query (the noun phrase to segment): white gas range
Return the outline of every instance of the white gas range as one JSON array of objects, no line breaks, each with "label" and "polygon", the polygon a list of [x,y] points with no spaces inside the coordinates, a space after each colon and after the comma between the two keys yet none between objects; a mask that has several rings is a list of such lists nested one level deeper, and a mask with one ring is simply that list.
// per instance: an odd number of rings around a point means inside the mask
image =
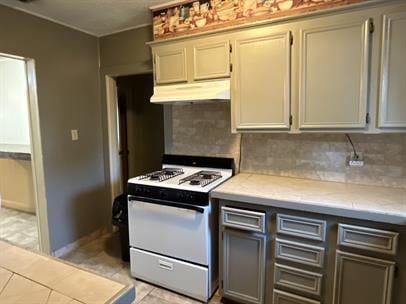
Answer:
[{"label": "white gas range", "polygon": [[129,223],[131,270],[133,276],[195,298],[206,303],[218,287],[218,208],[210,199],[210,191],[228,179],[233,175],[233,160],[225,158],[199,157],[172,155],[164,155],[162,170],[133,178],[128,181],[129,207]]}]

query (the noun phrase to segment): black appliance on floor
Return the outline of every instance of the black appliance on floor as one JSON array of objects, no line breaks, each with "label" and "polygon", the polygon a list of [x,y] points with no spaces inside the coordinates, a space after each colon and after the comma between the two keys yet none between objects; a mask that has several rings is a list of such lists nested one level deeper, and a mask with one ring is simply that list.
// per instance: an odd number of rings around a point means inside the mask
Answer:
[{"label": "black appliance on floor", "polygon": [[129,232],[128,227],[128,209],[127,194],[122,194],[114,199],[112,211],[112,224],[118,227],[119,229],[121,252],[122,261],[130,262]]}]

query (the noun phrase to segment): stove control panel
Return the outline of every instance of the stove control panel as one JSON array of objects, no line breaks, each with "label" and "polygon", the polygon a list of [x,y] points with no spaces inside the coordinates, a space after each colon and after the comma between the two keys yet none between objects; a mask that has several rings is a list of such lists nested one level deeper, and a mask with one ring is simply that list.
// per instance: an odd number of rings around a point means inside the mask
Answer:
[{"label": "stove control panel", "polygon": [[176,189],[167,188],[161,187],[128,183],[128,195],[134,196],[141,200],[145,198],[168,201],[187,204],[194,205],[203,206],[207,206],[209,203],[209,194],[205,193]]}]

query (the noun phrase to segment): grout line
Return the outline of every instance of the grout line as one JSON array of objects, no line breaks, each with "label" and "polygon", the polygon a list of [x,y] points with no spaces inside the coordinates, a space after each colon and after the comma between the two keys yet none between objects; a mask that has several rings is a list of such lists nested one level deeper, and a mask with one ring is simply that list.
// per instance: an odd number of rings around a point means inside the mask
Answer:
[{"label": "grout line", "polygon": [[13,276],[14,276],[14,272],[11,272],[12,274],[9,278],[4,286],[0,291],[0,296],[1,294],[5,289],[8,284]]},{"label": "grout line", "polygon": [[45,304],[48,304],[51,296],[51,294],[53,290],[51,289],[49,289],[49,293],[46,301]]},{"label": "grout line", "polygon": [[[153,287],[150,291],[143,296],[139,302],[134,302],[137,303],[142,304],[146,299],[152,292],[153,291],[157,288],[155,287]],[[137,298],[136,299],[137,301]]]}]

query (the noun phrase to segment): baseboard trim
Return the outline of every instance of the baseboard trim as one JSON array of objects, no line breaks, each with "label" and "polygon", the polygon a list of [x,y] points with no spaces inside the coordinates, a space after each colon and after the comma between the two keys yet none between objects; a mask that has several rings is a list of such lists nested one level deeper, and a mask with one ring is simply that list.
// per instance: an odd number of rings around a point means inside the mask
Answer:
[{"label": "baseboard trim", "polygon": [[13,209],[19,211],[21,211],[33,214],[35,215],[37,213],[33,209],[27,206],[26,205],[26,204],[20,202],[2,199],[0,203],[0,207],[4,207],[9,209]]},{"label": "baseboard trim", "polygon": [[108,229],[106,228],[101,228],[73,242],[53,252],[52,251],[52,256],[59,258],[60,257],[66,255],[70,253],[76,249],[86,244],[91,242],[104,235],[108,233]]}]

